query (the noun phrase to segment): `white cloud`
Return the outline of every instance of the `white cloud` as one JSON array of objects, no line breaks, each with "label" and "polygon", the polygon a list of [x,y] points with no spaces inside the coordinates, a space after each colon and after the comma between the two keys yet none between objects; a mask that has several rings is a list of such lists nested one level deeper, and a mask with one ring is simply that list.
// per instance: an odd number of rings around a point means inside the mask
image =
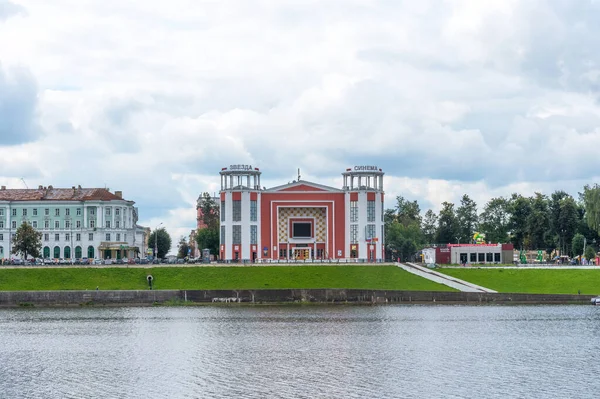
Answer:
[{"label": "white cloud", "polygon": [[[162,220],[177,238],[195,226],[195,200],[202,191],[218,191],[220,167],[245,161],[262,169],[264,185],[277,185],[293,179],[299,166],[304,178],[340,187],[340,172],[354,164],[377,164],[385,170],[389,205],[397,194],[418,200],[437,209],[444,200],[456,201],[466,192],[481,204],[492,196],[564,189],[574,194],[585,184],[595,182],[600,162],[595,154],[600,142],[600,83],[599,27],[600,3],[549,0],[471,1],[298,1],[198,1],[186,0],[131,2],[0,0],[12,7],[0,17],[0,88],[11,88],[0,93],[0,133],[5,130],[12,140],[0,142],[0,181],[18,187],[23,176],[29,185],[102,186],[123,190],[125,196],[139,203],[141,221],[151,227]],[[18,122],[1,127],[9,117]],[[18,140],[27,130],[28,140]]]}]

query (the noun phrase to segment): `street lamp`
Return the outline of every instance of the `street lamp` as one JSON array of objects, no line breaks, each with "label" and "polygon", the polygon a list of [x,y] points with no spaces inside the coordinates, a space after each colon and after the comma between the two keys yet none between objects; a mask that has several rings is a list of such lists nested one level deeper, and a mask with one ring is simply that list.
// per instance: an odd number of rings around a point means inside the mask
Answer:
[{"label": "street lamp", "polygon": [[157,245],[157,241],[158,229],[163,223],[161,222],[155,229],[155,248],[154,246],[155,254],[155,259],[157,259],[158,255]]}]

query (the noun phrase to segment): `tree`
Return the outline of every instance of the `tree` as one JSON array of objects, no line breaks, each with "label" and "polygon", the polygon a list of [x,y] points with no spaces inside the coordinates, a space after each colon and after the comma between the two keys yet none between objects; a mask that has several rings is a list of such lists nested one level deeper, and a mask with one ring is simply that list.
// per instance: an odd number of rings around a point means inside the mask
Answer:
[{"label": "tree", "polygon": [[594,246],[592,245],[587,245],[585,249],[584,254],[585,258],[589,261],[590,260],[594,260],[596,257],[596,250]]},{"label": "tree", "polygon": [[416,221],[420,226],[421,223],[420,208],[416,200],[412,202],[405,199],[401,196],[396,197],[397,203],[396,209],[397,211],[397,218],[398,222],[406,226]]},{"label": "tree", "polygon": [[149,236],[148,240],[148,244],[150,248],[155,248],[156,244],[158,254],[154,254],[158,258],[164,258],[171,248],[172,241],[170,236],[164,227],[153,231]]},{"label": "tree", "polygon": [[[555,247],[559,247],[561,250],[561,254],[571,247],[571,239],[577,231],[580,220],[577,204],[571,196],[567,196],[560,199],[558,205],[558,217],[554,224],[553,228],[555,236]],[[584,234],[584,236],[594,240],[594,237]],[[555,209],[552,209],[552,217],[554,217]]]},{"label": "tree", "polygon": [[21,254],[25,260],[29,255],[35,258],[39,258],[42,245],[41,241],[42,237],[42,233],[36,230],[28,223],[22,223],[17,229],[14,237],[12,241],[13,248],[11,249],[12,254]]},{"label": "tree", "polygon": [[213,199],[208,192],[204,192],[198,199],[197,203],[197,207],[201,212],[201,217],[202,221],[206,228],[217,229],[219,228],[220,220],[220,208],[218,203]]},{"label": "tree", "polygon": [[553,240],[550,233],[550,222],[548,204],[546,196],[540,193],[535,193],[534,197],[530,199],[530,211],[527,217],[526,223],[527,234],[530,241],[530,247],[533,249],[547,249],[553,246]]},{"label": "tree", "polygon": [[436,239],[438,219],[436,214],[430,209],[425,213],[422,224],[422,230],[424,238],[426,243],[434,243]]},{"label": "tree", "polygon": [[461,200],[461,205],[457,208],[456,213],[458,228],[459,229],[458,234],[460,242],[466,243],[471,242],[476,227],[478,223],[477,206],[475,202],[466,194],[464,194]]},{"label": "tree", "polygon": [[585,241],[585,237],[582,235],[578,233],[573,237],[572,242],[572,252],[573,256],[575,256],[582,255],[584,250]]},{"label": "tree", "polygon": [[486,240],[493,243],[505,243],[508,241],[509,219],[508,200],[502,197],[496,197],[487,202],[479,218],[479,230],[486,235]]},{"label": "tree", "polygon": [[184,258],[188,257],[190,247],[184,236],[182,236],[179,241],[178,246],[178,258]]},{"label": "tree", "polygon": [[423,246],[423,236],[419,225],[415,222],[405,225],[398,222],[395,222],[390,225],[386,238],[387,245],[390,249],[395,250],[403,261],[414,260],[417,250]]},{"label": "tree", "polygon": [[439,213],[438,221],[438,225],[437,238],[438,243],[453,243],[459,239],[458,231],[459,233],[458,224],[453,203],[443,202],[442,204],[442,208]]},{"label": "tree", "polygon": [[530,242],[528,234],[527,223],[529,219],[529,215],[531,212],[531,199],[522,196],[518,194],[512,194],[508,207],[510,215],[509,224],[511,232],[511,240],[516,249],[529,249],[530,245]]},{"label": "tree", "polygon": [[211,251],[211,254],[219,254],[219,230],[217,229],[203,228],[205,229],[199,229],[196,233],[195,239],[199,250],[208,249]]}]

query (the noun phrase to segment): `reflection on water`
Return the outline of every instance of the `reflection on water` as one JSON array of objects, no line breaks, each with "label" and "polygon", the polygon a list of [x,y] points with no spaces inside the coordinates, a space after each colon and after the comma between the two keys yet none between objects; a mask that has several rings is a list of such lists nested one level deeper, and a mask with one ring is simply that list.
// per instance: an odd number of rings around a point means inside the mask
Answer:
[{"label": "reflection on water", "polygon": [[405,306],[367,307],[347,306],[325,307],[266,306],[252,307],[32,309],[0,310],[0,398],[266,398],[506,398],[589,398],[600,392],[600,306],[516,306],[512,307],[428,306]]}]

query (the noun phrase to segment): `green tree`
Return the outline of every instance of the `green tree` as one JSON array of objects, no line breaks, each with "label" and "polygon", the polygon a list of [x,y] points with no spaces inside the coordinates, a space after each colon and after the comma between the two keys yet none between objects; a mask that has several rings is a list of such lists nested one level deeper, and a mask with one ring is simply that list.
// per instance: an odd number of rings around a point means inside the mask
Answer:
[{"label": "green tree", "polygon": [[402,224],[406,226],[410,224],[415,223],[421,224],[420,208],[416,200],[414,201],[409,201],[405,199],[401,196],[396,197],[397,203],[396,209],[397,213],[397,221]]},{"label": "green tree", "polygon": [[435,242],[436,238],[437,231],[438,219],[437,215],[430,209],[425,213],[422,224],[422,231],[425,242],[431,244]]},{"label": "green tree", "polygon": [[178,253],[177,257],[180,258],[184,258],[188,257],[190,247],[186,239],[182,236],[179,241],[178,246]]},{"label": "green tree", "polygon": [[480,223],[478,229],[486,235],[486,240],[493,243],[505,243],[508,241],[509,223],[510,214],[508,209],[509,205],[508,200],[502,197],[496,197],[487,202],[479,218]]},{"label": "green tree", "polygon": [[454,208],[454,203],[444,202],[442,204],[442,208],[439,213],[438,219],[437,242],[440,243],[454,243],[460,239],[459,234],[459,227],[457,219]]},{"label": "green tree", "polygon": [[219,230],[217,229],[203,228],[205,229],[199,229],[196,234],[195,239],[199,250],[201,251],[204,249],[209,249],[213,255],[219,254]]},{"label": "green tree", "polygon": [[197,207],[201,212],[201,217],[202,221],[206,228],[217,229],[219,228],[220,220],[220,206],[215,200],[208,192],[204,192],[198,199],[197,203]]},{"label": "green tree", "polygon": [[585,237],[582,235],[578,233],[573,237],[572,242],[572,255],[575,256],[582,255],[584,250],[585,241]]},{"label": "green tree", "polygon": [[17,229],[14,237],[12,240],[12,254],[21,254],[25,260],[29,256],[36,258],[40,257],[42,233],[36,230],[28,223],[22,223]]},{"label": "green tree", "polygon": [[531,199],[520,195],[521,194],[512,194],[508,207],[510,216],[509,223],[511,234],[511,241],[517,249],[530,249],[530,242],[528,234],[528,222],[531,211]]},{"label": "green tree", "polygon": [[596,250],[594,246],[592,245],[587,245],[584,252],[584,255],[587,260],[591,260],[595,259],[596,255]]},{"label": "green tree", "polygon": [[472,237],[478,224],[477,204],[465,193],[461,199],[461,205],[457,208],[456,213],[458,228],[459,229],[458,234],[460,242],[466,243],[471,242]]},{"label": "green tree", "polygon": [[423,246],[423,236],[419,225],[415,222],[404,225],[398,222],[395,222],[390,225],[386,238],[387,246],[396,252],[402,261],[408,261],[415,260],[416,252]]},{"label": "green tree", "polygon": [[535,193],[534,197],[530,199],[530,211],[526,219],[527,225],[526,223],[527,234],[530,241],[531,249],[543,249],[547,250],[553,246],[553,238],[550,232],[550,217],[548,206],[548,201],[546,196],[540,193]]},{"label": "green tree", "polygon": [[159,258],[164,258],[171,248],[172,241],[170,236],[164,227],[162,227],[156,230],[155,230],[149,235],[148,242],[149,247],[152,248],[158,247],[157,248],[158,255],[154,254]]},{"label": "green tree", "polygon": [[[578,207],[574,199],[570,196],[565,196],[559,200],[558,209],[558,218],[554,223],[555,247],[561,248],[561,254],[568,251],[566,250],[571,247],[571,240],[577,231],[580,221],[580,214],[578,211]],[[553,208],[552,213],[552,217],[556,216]],[[589,237],[592,239],[595,237]]]}]

